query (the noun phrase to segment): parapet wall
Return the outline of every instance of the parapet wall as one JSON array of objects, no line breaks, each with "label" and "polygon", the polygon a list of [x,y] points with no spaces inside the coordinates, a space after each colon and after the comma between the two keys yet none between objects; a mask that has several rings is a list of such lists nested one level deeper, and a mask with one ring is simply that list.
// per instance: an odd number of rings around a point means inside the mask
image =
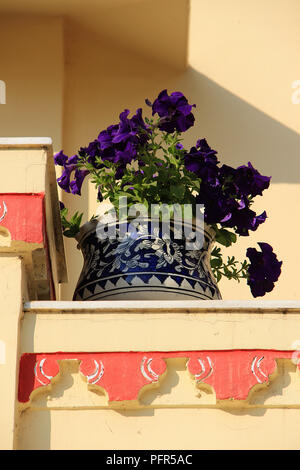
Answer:
[{"label": "parapet wall", "polygon": [[300,355],[300,301],[144,301],[59,302],[55,300],[59,283],[66,279],[66,273],[51,145],[49,141],[6,142],[0,139],[0,161],[21,168],[23,177],[7,186],[3,174],[0,180],[2,191],[0,202],[3,212],[0,223],[0,380],[1,391],[0,412],[0,449],[299,449],[300,419],[300,379],[298,359]]},{"label": "parapet wall", "polygon": [[229,449],[299,449],[300,377],[296,344],[300,310],[300,303],[288,302],[230,302],[215,301],[167,302],[107,302],[37,302],[25,303],[20,328],[18,391],[16,414],[15,447],[21,449]]}]

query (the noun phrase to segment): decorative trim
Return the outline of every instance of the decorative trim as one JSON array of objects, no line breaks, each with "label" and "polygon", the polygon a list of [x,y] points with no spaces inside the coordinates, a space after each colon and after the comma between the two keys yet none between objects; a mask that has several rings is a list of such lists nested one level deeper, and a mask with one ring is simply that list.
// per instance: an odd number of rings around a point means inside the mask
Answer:
[{"label": "decorative trim", "polygon": [[0,201],[4,201],[2,203],[4,209],[1,213],[0,224],[10,232],[12,241],[23,241],[29,243],[34,243],[41,244],[45,243],[45,227],[44,204],[45,193],[29,194],[0,193]]},{"label": "decorative trim", "polygon": [[7,213],[7,207],[5,201],[3,201],[3,214],[0,218],[0,222],[4,219]]},{"label": "decorative trim", "polygon": [[[215,393],[217,401],[226,400],[246,400],[251,389],[257,384],[268,384],[277,367],[276,359],[287,358],[293,360],[293,351],[255,350],[227,350],[225,351],[187,351],[165,352],[120,352],[98,353],[74,353],[22,354],[20,361],[18,399],[22,403],[29,402],[33,391],[51,385],[52,380],[59,375],[59,361],[74,359],[80,361],[80,371],[86,378],[89,385],[101,387],[107,394],[109,403],[119,403],[127,401],[136,401],[144,387],[152,384],[157,385],[162,377],[167,371],[165,359],[183,357],[188,359],[186,367],[200,388],[202,383],[211,386]],[[300,361],[297,366],[300,370]]]}]

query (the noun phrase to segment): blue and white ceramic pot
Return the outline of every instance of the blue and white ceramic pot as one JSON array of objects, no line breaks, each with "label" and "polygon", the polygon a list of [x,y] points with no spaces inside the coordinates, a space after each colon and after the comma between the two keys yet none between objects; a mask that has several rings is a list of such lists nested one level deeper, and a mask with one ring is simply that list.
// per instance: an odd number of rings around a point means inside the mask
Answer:
[{"label": "blue and white ceramic pot", "polygon": [[96,220],[89,222],[82,227],[77,237],[78,247],[82,252],[84,260],[82,271],[72,300],[163,300],[200,299],[205,300],[222,299],[210,266],[210,254],[214,240],[211,228],[207,226],[201,229],[197,228],[200,242],[199,247],[196,242],[191,250],[185,237],[178,237],[176,224],[171,222],[168,239],[163,231],[163,227],[159,223],[154,229],[151,219],[144,219],[132,228],[128,221],[112,222],[107,225],[108,237],[103,236],[103,224]]}]

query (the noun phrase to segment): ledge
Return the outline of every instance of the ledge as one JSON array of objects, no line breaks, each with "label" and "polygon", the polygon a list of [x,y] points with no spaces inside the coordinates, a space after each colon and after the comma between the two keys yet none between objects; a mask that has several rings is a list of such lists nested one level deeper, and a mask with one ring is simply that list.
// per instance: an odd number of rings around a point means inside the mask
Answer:
[{"label": "ledge", "polygon": [[51,147],[52,145],[52,139],[48,137],[4,137],[0,138],[0,148],[17,147],[27,148],[30,147],[30,148],[35,147]]},{"label": "ledge", "polygon": [[49,313],[53,312],[70,313],[79,313],[83,312],[96,313],[112,312],[113,313],[120,312],[141,313],[145,312],[158,313],[170,312],[175,313],[196,313],[207,312],[222,313],[227,312],[231,313],[236,312],[271,313],[278,313],[282,314],[292,312],[300,312],[300,301],[287,300],[275,301],[251,300],[234,301],[226,300],[200,301],[196,300],[192,301],[57,301],[40,301],[26,302],[24,305],[24,312]]},{"label": "ledge", "polygon": [[[25,303],[23,309],[24,313],[21,323],[21,355],[19,385],[19,400],[20,410],[29,406],[45,409],[62,407],[66,409],[108,407],[114,408],[167,407],[225,407],[300,407],[299,382],[300,331],[299,326],[300,301],[269,301],[253,300],[245,301],[117,301],[71,302],[36,301]],[[73,391],[76,403],[66,397],[59,401],[64,394],[63,385],[71,370],[74,377],[82,377]],[[287,373],[292,384],[282,397],[281,389],[286,383]],[[174,377],[182,377],[181,385],[174,388]],[[180,396],[181,386],[184,399]]]},{"label": "ledge", "polygon": [[22,353],[64,352],[153,351],[175,351],[249,349],[293,350],[295,341],[300,341],[299,321],[300,301],[198,301],[118,301],[62,302],[38,301],[25,303],[22,324]]}]

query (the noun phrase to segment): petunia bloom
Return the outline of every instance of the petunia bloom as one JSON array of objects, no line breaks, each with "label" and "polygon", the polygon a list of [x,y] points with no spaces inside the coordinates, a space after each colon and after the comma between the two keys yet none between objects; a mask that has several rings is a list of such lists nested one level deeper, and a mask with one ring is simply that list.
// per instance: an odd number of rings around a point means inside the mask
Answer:
[{"label": "petunia bloom", "polygon": [[259,225],[265,222],[267,215],[264,210],[262,214],[258,215],[252,210],[245,205],[243,201],[238,204],[238,207],[233,210],[230,218],[222,223],[223,227],[228,227],[235,228],[236,233],[242,236],[249,236],[249,231],[256,231]]},{"label": "petunia bloom", "polygon": [[60,188],[61,188],[66,192],[70,193],[70,179],[72,170],[70,170],[67,168],[65,168],[62,174],[58,179],[57,177],[57,182]]},{"label": "petunia bloom", "polygon": [[86,152],[88,156],[88,161],[98,168],[95,162],[95,156],[101,157],[102,160],[118,164],[120,167],[117,172],[119,176],[123,174],[126,164],[137,158],[137,154],[139,146],[145,144],[149,138],[148,129],[142,117],[142,110],[140,107],[130,119],[129,116],[130,111],[126,109],[119,116],[120,120],[118,124],[112,125],[99,133],[98,138],[91,142],[86,149]]},{"label": "petunia bloom", "polygon": [[[84,177],[81,182],[82,175],[79,173],[76,174],[76,171],[81,171],[77,169],[78,165],[79,159],[78,155],[74,155],[66,160],[61,156],[56,159],[59,161],[64,162],[63,165],[64,169],[61,176],[57,180],[58,185],[65,191],[69,193],[71,192],[74,194],[80,194],[80,190]],[[75,170],[75,180],[71,182],[71,176]]]},{"label": "petunia bloom", "polygon": [[152,115],[157,113],[161,119],[160,119],[158,127],[161,130],[171,133],[175,131],[184,132],[194,125],[195,118],[191,111],[195,105],[190,105],[187,100],[181,92],[173,92],[169,96],[166,89],[161,92],[152,104]]},{"label": "petunia bloom", "polygon": [[260,242],[258,244],[262,251],[260,252],[254,248],[248,248],[246,254],[250,261],[248,269],[249,279],[248,277],[247,283],[250,287],[252,295],[255,297],[263,296],[265,293],[273,291],[274,284],[278,279],[281,273],[282,261],[278,261],[277,257],[272,248],[269,244]]},{"label": "petunia bloom", "polygon": [[205,139],[197,141],[196,147],[192,147],[189,152],[185,154],[184,158],[184,162],[186,169],[196,174],[203,182],[208,184],[212,186],[216,186],[219,182],[218,177],[219,173],[218,160],[216,156],[217,152],[209,147]]},{"label": "petunia bloom", "polygon": [[238,188],[239,188],[240,194],[245,196],[249,195],[254,197],[258,195],[262,195],[262,191],[269,187],[271,177],[263,176],[254,168],[250,162],[248,162],[248,165],[243,165],[237,168],[235,172],[235,182]]},{"label": "petunia bloom", "polygon": [[82,195],[81,194],[81,189],[83,182],[85,178],[89,173],[89,171],[88,170],[84,170],[76,169],[75,172],[75,178],[74,180],[70,182],[70,187],[72,194]]},{"label": "petunia bloom", "polygon": [[64,166],[68,159],[68,156],[63,153],[63,150],[61,150],[61,151],[55,154],[54,157],[54,161],[55,165]]}]

